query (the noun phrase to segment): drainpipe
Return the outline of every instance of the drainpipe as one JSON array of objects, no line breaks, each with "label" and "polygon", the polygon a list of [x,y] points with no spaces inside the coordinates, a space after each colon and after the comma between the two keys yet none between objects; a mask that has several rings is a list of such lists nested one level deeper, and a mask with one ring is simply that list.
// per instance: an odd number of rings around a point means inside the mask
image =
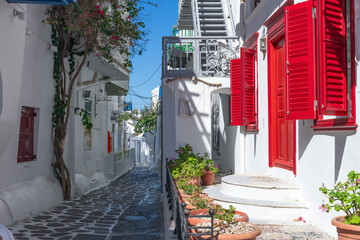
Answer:
[{"label": "drainpipe", "polygon": [[240,46],[242,46],[245,41],[246,29],[245,21],[246,17],[246,2],[244,1],[240,1],[240,7],[239,12],[240,16],[239,29],[239,35],[238,35],[240,39],[239,40]]}]

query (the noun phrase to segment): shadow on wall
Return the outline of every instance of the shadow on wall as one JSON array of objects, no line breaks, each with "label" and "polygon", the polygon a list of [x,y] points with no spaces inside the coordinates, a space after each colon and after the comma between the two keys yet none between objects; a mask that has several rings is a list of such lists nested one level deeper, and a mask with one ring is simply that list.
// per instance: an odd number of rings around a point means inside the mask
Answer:
[{"label": "shadow on wall", "polygon": [[344,153],[347,137],[355,134],[355,132],[341,132],[337,133],[321,132],[314,132],[309,123],[314,121],[311,120],[307,121],[299,121],[299,128],[298,132],[299,134],[299,158],[301,159],[309,144],[311,140],[314,135],[325,135],[330,137],[334,137],[335,141],[334,142],[334,165],[335,163],[334,170],[334,185],[338,180],[339,174],[341,167],[344,155]]},{"label": "shadow on wall", "polygon": [[[201,82],[194,81],[193,83],[190,83],[191,78],[187,79],[179,80],[176,90],[179,93],[175,93],[175,110],[175,116],[177,116],[177,121],[176,126],[179,131],[177,135],[177,140],[178,144],[183,145],[188,143],[193,146],[195,151],[202,153],[206,152],[211,153],[211,124],[210,113],[211,109],[210,102],[210,93],[209,86]],[[192,113],[191,116],[179,116],[179,112],[180,100],[184,100],[188,101]],[[193,91],[189,89],[189,83],[195,85],[193,89],[199,89],[199,91]],[[184,129],[179,129],[179,127]]]},{"label": "shadow on wall", "polygon": [[163,156],[168,158],[175,157],[176,143],[176,128],[175,109],[176,111],[175,102],[175,97],[172,91],[167,84],[163,84],[162,87],[162,122],[163,126],[162,127],[163,135],[162,139],[163,151]]},{"label": "shadow on wall", "polygon": [[221,109],[223,118],[222,120],[224,124],[224,129],[221,129],[221,140],[222,144],[220,146],[220,161],[219,165],[223,167],[227,173],[230,168],[234,174],[235,166],[235,147],[236,139],[238,128],[237,126],[230,126],[230,95],[221,94]]}]

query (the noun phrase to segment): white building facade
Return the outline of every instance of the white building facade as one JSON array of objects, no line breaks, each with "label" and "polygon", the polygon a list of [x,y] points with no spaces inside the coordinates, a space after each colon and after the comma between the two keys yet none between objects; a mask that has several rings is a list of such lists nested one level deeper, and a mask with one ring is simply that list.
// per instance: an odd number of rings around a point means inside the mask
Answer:
[{"label": "white building facade", "polygon": [[[189,143],[196,152],[208,152],[224,171],[243,176],[256,175],[276,177],[299,187],[300,193],[297,200],[305,205],[302,217],[334,236],[336,229],[331,224],[331,219],[339,213],[322,213],[319,207],[326,198],[318,189],[323,183],[329,187],[347,178],[347,173],[360,167],[358,145],[360,136],[357,129],[358,95],[358,81],[360,41],[360,2],[355,0],[339,1],[326,0],[312,1],[287,0],[231,1],[217,1],[226,26],[222,29],[217,28],[207,9],[215,4],[208,1],[179,1],[179,28],[195,30],[195,38],[178,37],[183,43],[169,37],[163,37],[163,77],[162,94],[163,158],[175,157],[175,149]],[[235,48],[235,55],[226,55],[220,47]],[[194,18],[186,18],[186,11],[192,11]],[[262,218],[249,214],[250,218]],[[230,46],[229,41],[238,42]]]},{"label": "white building facade", "polygon": [[[8,225],[25,218],[37,212],[47,210],[63,201],[62,191],[59,183],[54,174],[52,163],[56,160],[53,154],[52,131],[52,117],[54,92],[53,67],[53,54],[54,48],[51,47],[51,27],[41,21],[46,18],[44,13],[48,5],[34,4],[17,4],[0,0],[0,25],[2,30],[0,36],[0,193],[0,224]],[[123,107],[119,104],[127,93],[129,80],[129,70],[119,64],[110,64],[96,56],[89,56],[74,88],[71,104],[72,111],[77,107],[84,108],[90,113],[93,126],[92,130],[86,130],[82,124],[79,116],[72,113],[67,131],[67,140],[65,146],[64,158],[70,170],[73,184],[73,195],[78,196],[96,187],[107,184],[111,180],[125,172],[134,166],[134,155],[131,149],[123,152],[118,148],[108,148],[109,140],[118,142],[121,135],[114,139],[108,135],[120,134],[117,119],[111,116],[120,113]],[[31,146],[26,148],[31,150],[31,155],[21,155],[21,138],[31,136]],[[22,129],[24,125],[27,130],[26,135],[22,135]]]}]

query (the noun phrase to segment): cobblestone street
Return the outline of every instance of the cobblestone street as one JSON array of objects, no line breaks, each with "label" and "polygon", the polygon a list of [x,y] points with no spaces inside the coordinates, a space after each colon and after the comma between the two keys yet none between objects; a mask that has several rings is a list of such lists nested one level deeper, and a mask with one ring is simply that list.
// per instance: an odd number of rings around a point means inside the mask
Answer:
[{"label": "cobblestone street", "polygon": [[147,240],[160,239],[162,222],[160,213],[162,205],[160,193],[160,184],[158,175],[146,168],[134,168],[133,170],[125,174],[107,186],[91,192],[79,199],[72,201],[65,202],[61,205],[9,228],[13,234],[16,240],[34,239],[89,240],[127,240],[138,239]]}]

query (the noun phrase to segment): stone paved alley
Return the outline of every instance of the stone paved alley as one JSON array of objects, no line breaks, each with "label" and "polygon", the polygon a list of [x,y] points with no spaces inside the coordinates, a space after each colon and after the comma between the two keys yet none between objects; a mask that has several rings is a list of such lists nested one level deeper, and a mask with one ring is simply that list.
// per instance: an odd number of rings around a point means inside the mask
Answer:
[{"label": "stone paved alley", "polygon": [[9,228],[13,233],[16,240],[34,239],[89,240],[131,240],[136,239],[147,240],[160,239],[162,222],[160,213],[162,205],[160,193],[160,184],[158,175],[146,168],[134,168],[133,170],[125,174],[113,182],[108,186],[91,192],[80,199],[66,202],[59,206],[49,211],[43,213]]},{"label": "stone paved alley", "polygon": [[[49,211],[43,213],[9,228],[13,233],[16,240],[56,239],[61,240],[154,240],[161,239],[162,214],[161,211],[162,205],[160,193],[160,185],[158,175],[146,168],[135,168],[111,183],[109,186],[93,191],[77,200],[65,202],[61,205]],[[266,225],[261,225],[263,233],[258,239],[265,240],[286,240],[290,239],[327,240],[334,239],[312,226],[307,224],[294,226],[284,225]]]}]

